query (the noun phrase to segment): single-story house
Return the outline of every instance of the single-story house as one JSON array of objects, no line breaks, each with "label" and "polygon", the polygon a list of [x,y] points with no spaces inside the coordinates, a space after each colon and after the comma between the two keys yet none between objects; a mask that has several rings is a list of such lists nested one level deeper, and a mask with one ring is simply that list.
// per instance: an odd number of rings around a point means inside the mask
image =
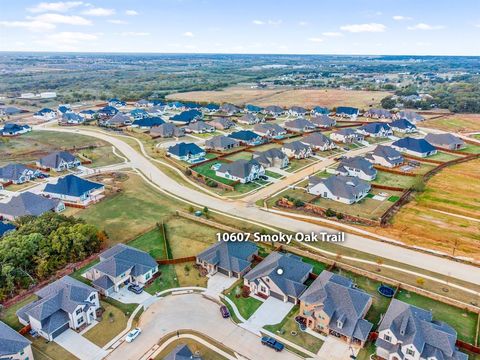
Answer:
[{"label": "single-story house", "polygon": [[237,140],[242,144],[249,145],[258,145],[264,142],[264,141],[261,136],[249,130],[241,130],[232,133],[228,135],[230,137]]},{"label": "single-story house", "polygon": [[52,198],[59,199],[65,202],[84,205],[99,201],[103,196],[105,189],[103,184],[84,179],[72,174],[58,179],[57,183],[47,183],[42,193]]},{"label": "single-story house", "polygon": [[287,133],[287,132],[284,128],[277,124],[273,123],[260,123],[254,125],[253,130],[256,133],[267,138],[274,138],[279,139],[284,137]]},{"label": "single-story house", "polygon": [[272,105],[264,108],[262,112],[267,115],[270,115],[276,117],[282,115],[285,111],[282,107],[274,105]]},{"label": "single-story house", "polygon": [[39,176],[41,172],[37,169],[30,168],[22,164],[14,163],[0,167],[0,182],[7,183],[11,181],[14,184],[22,184],[31,180]]},{"label": "single-story house", "polygon": [[220,107],[218,104],[212,103],[210,103],[203,106],[202,107],[202,111],[207,114],[213,114],[219,111]]},{"label": "single-story house", "polygon": [[170,121],[183,124],[188,124],[195,121],[200,120],[203,116],[203,114],[198,110],[194,109],[190,109],[182,112],[171,117],[170,116]]},{"label": "single-story house", "polygon": [[[16,230],[16,228],[14,224],[4,222],[0,220],[0,237],[1,237],[8,233]],[[1,352],[0,350],[0,354],[1,356]]]},{"label": "single-story house", "polygon": [[165,121],[159,117],[143,117],[145,118],[140,118],[136,120],[134,120],[131,126],[133,128],[137,127],[141,129],[150,129],[153,127],[159,126],[165,123]]},{"label": "single-story house", "polygon": [[354,156],[356,157],[351,157],[342,159],[336,170],[338,174],[342,175],[347,176],[357,177],[363,180],[370,181],[374,180],[377,174],[377,170],[373,166],[373,164],[364,158],[359,156]]},{"label": "single-story house", "polygon": [[126,106],[126,102],[118,99],[117,98],[113,98],[108,100],[108,105],[114,107],[122,107]]},{"label": "single-story house", "polygon": [[110,117],[104,118],[100,118],[99,123],[100,126],[110,127],[113,128],[117,128],[132,125],[132,121],[129,116],[124,113],[120,112],[117,112],[116,114]]},{"label": "single-story house", "polygon": [[208,271],[208,273],[212,275],[218,272],[219,273],[232,277],[240,278],[251,269],[252,260],[255,255],[258,255],[258,247],[252,242],[237,242],[224,241],[216,243],[200,253],[196,257],[196,263]]},{"label": "single-story house", "polygon": [[337,107],[335,112],[336,116],[352,118],[354,119],[358,117],[359,113],[359,109],[354,107],[340,106],[338,107]]},{"label": "single-story house", "polygon": [[140,286],[144,286],[158,271],[158,265],[155,259],[151,255],[144,251],[122,244],[117,244],[99,255],[100,262],[92,267],[85,273],[85,277],[91,281],[94,288],[104,295],[108,296],[115,292],[117,292],[124,286],[133,283]]},{"label": "single-story house", "polygon": [[134,105],[139,108],[144,108],[150,106],[149,103],[149,101],[145,99],[141,99],[137,101],[136,101]]},{"label": "single-story house", "polygon": [[36,163],[37,167],[44,169],[51,169],[58,172],[77,167],[81,165],[80,159],[68,152],[64,151],[57,151],[43,157],[39,159]]},{"label": "single-story house", "polygon": [[232,121],[226,118],[222,117],[218,117],[209,122],[209,124],[218,130],[227,130],[232,127],[236,124]]},{"label": "single-story house", "polygon": [[148,112],[144,109],[139,109],[137,108],[132,110],[131,109],[130,114],[131,118],[135,120],[139,120],[145,118],[149,116]]},{"label": "single-story house", "polygon": [[364,140],[364,136],[353,129],[351,128],[344,128],[332,133],[329,135],[331,140],[338,142],[346,143],[350,143],[362,141]]},{"label": "single-story house", "polygon": [[55,111],[49,108],[44,108],[34,113],[33,117],[38,119],[46,121],[51,120],[56,118],[57,114]]},{"label": "single-story house", "polygon": [[261,122],[260,118],[254,114],[252,113],[247,113],[245,114],[236,120],[238,121],[236,122],[247,125],[251,125],[256,124]]},{"label": "single-story house", "polygon": [[16,313],[21,324],[28,325],[41,336],[50,341],[54,340],[57,336],[61,334],[66,330],[70,328],[75,330],[87,326],[95,321],[97,317],[96,312],[100,307],[99,296],[97,291],[93,288],[69,276],[65,276],[46,286],[35,292],[39,299],[20,308]]},{"label": "single-story house", "polygon": [[222,135],[218,135],[220,136],[215,136],[205,141],[205,148],[207,149],[211,149],[219,151],[225,151],[239,146],[240,145],[238,141],[232,138]]},{"label": "single-story house", "polygon": [[365,159],[374,164],[390,168],[396,167],[400,165],[404,162],[404,158],[401,153],[396,150],[390,146],[378,145],[377,146],[372,153],[366,155]]},{"label": "single-story house", "polygon": [[166,113],[166,109],[164,105],[155,105],[157,106],[153,106],[147,109],[147,112],[148,116],[160,116]]},{"label": "single-story house", "polygon": [[69,112],[73,112],[73,111],[70,104],[62,104],[57,107],[57,111],[60,116],[64,114]]},{"label": "single-story house", "polygon": [[392,299],[386,313],[383,317],[378,329],[378,336],[375,343],[376,349],[376,355],[382,359],[418,359],[439,360],[443,359],[468,360],[468,355],[458,350],[456,346],[457,336],[456,330],[446,323],[437,320],[433,320],[432,312],[403,302],[396,299]]},{"label": "single-story house", "polygon": [[160,106],[165,107],[167,105],[165,101],[157,99],[151,99],[153,100],[148,100],[148,107],[155,107]]},{"label": "single-story house", "polygon": [[235,161],[231,163],[223,163],[216,171],[216,175],[230,180],[237,181],[241,183],[247,183],[259,179],[259,177],[265,175],[265,169],[258,161],[254,160],[249,160],[241,159]]},{"label": "single-story house", "polygon": [[22,110],[16,107],[12,106],[7,106],[1,105],[0,108],[0,116],[9,116],[16,115],[22,112]]},{"label": "single-story house", "polygon": [[466,146],[465,142],[460,138],[454,135],[449,133],[445,133],[439,134],[430,133],[425,136],[425,140],[432,145],[436,147],[452,150],[459,150],[465,148]]},{"label": "single-story house", "polygon": [[263,109],[264,108],[255,105],[249,104],[247,104],[244,109],[245,112],[250,113],[258,113],[262,111]]},{"label": "single-story house", "polygon": [[240,112],[242,110],[236,106],[232,104],[225,103],[220,106],[220,111],[229,115],[233,115]]},{"label": "single-story house", "polygon": [[176,101],[172,102],[169,102],[165,104],[165,108],[169,110],[183,110],[185,109],[185,105],[182,102]]},{"label": "single-story house", "polygon": [[312,148],[309,146],[300,141],[295,141],[288,143],[284,143],[281,150],[290,158],[300,159],[304,159],[310,157],[312,154]]},{"label": "single-story house", "polygon": [[272,252],[261,262],[244,276],[244,285],[249,287],[251,293],[264,298],[271,296],[286,302],[298,303],[298,299],[307,287],[305,283],[313,269],[313,266],[302,261],[301,257],[288,253]]},{"label": "single-story house", "polygon": [[95,118],[96,112],[96,111],[89,109],[85,110],[83,110],[79,112],[79,115],[83,117],[86,120],[91,120]]},{"label": "single-story house", "polygon": [[176,137],[176,138],[185,136],[185,129],[181,127],[178,127],[171,123],[165,123],[158,126],[155,126],[150,129],[149,134],[153,137],[159,137],[163,138]]},{"label": "single-story house", "polygon": [[300,142],[307,145],[313,149],[313,150],[317,150],[324,151],[333,149],[337,147],[335,143],[330,139],[328,137],[321,133],[317,132],[318,133],[313,133],[301,138]]},{"label": "single-story house", "polygon": [[285,129],[296,132],[309,132],[315,130],[315,125],[311,122],[303,118],[298,118],[298,119],[287,121],[284,124]]},{"label": "single-story house", "polygon": [[377,122],[373,123],[371,123],[365,124],[358,128],[356,131],[361,134],[366,136],[377,137],[387,137],[393,135],[393,132],[389,124],[385,123]]},{"label": "single-story house", "polygon": [[315,117],[318,116],[324,115],[328,115],[330,112],[328,108],[319,106],[315,106],[311,111],[311,115]]},{"label": "single-story house", "polygon": [[314,124],[316,127],[321,128],[330,128],[336,125],[336,120],[325,114],[321,115],[317,115],[310,118],[310,122]]},{"label": "single-story house", "polygon": [[412,133],[417,131],[417,129],[415,125],[408,120],[404,118],[400,118],[402,119],[397,119],[392,121],[390,124],[392,130],[395,131],[402,133]]},{"label": "single-story house", "polygon": [[201,105],[199,103],[193,102],[188,102],[184,103],[184,108],[187,109],[201,109]]},{"label": "single-story house", "polygon": [[407,110],[403,110],[399,112],[395,114],[394,114],[393,118],[398,119],[402,119],[402,118],[406,119],[414,124],[418,122],[424,121],[426,119],[421,115],[419,114],[414,111]]},{"label": "single-story house", "polygon": [[349,177],[341,175],[335,175],[327,178],[321,178],[313,176],[309,178],[308,193],[315,195],[319,195],[324,198],[347,204],[353,204],[363,199],[367,195],[371,188],[371,186],[369,182],[362,180],[357,177]]},{"label": "single-story house", "polygon": [[299,316],[305,319],[308,328],[326,335],[332,335],[345,341],[349,344],[363,347],[374,324],[364,319],[372,304],[372,296],[362,290],[356,288],[351,280],[343,276],[324,270],[313,282],[307,290],[300,296],[300,303]]},{"label": "single-story house", "polygon": [[272,148],[262,152],[256,152],[253,154],[253,158],[266,168],[272,167],[281,169],[287,167],[289,163],[288,156],[284,152],[277,148]]},{"label": "single-story house", "polygon": [[183,344],[179,344],[162,360],[187,360],[191,359],[202,360],[202,358],[192,352],[188,346],[189,345]]},{"label": "single-story house", "polygon": [[0,321],[0,359],[11,360],[33,360],[33,354],[31,346],[31,342],[19,333],[4,323],[5,322]]},{"label": "single-story house", "polygon": [[167,151],[168,154],[175,159],[192,163],[198,162],[203,160],[206,154],[204,150],[197,145],[193,143],[189,143],[181,142],[169,147]]},{"label": "single-story house", "polygon": [[5,123],[3,127],[3,128],[0,129],[0,134],[3,136],[17,136],[32,131],[32,129],[29,125],[10,123]]},{"label": "single-story house", "polygon": [[215,131],[215,128],[211,125],[202,121],[198,121],[191,123],[186,126],[186,132],[190,132],[200,134],[207,133],[211,133]]},{"label": "single-story house", "polygon": [[65,124],[72,125],[77,125],[81,124],[85,122],[85,118],[79,114],[78,114],[74,112],[67,112],[62,115],[58,120],[59,125]]},{"label": "single-story house", "polygon": [[116,107],[110,106],[106,106],[97,111],[97,113],[100,119],[103,119],[111,117],[117,114],[119,111]]},{"label": "single-story house", "polygon": [[425,157],[433,155],[437,153],[437,149],[432,145],[424,139],[420,139],[408,137],[405,137],[393,142],[391,146],[398,151],[403,152],[410,155],[420,157]]},{"label": "single-story house", "polygon": [[365,117],[373,118],[378,119],[390,119],[392,118],[392,114],[389,110],[383,109],[368,109],[364,114]]},{"label": "single-story house", "polygon": [[39,216],[46,212],[51,211],[60,212],[64,210],[65,206],[63,202],[57,199],[51,199],[29,192],[22,192],[9,199],[9,201],[0,203],[0,218],[7,219],[5,220],[13,221],[23,216]]},{"label": "single-story house", "polygon": [[305,116],[305,115],[308,111],[308,110],[302,107],[298,106],[292,106],[288,111],[289,115],[294,116]]}]

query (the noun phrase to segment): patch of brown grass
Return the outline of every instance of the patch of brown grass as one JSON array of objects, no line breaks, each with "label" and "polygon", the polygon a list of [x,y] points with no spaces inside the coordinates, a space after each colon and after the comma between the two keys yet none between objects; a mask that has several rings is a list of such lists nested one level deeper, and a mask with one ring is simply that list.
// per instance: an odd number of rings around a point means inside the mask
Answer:
[{"label": "patch of brown grass", "polygon": [[420,125],[422,126],[433,128],[446,131],[459,132],[467,132],[480,131],[480,114],[455,114],[446,116],[440,118],[428,119]]}]

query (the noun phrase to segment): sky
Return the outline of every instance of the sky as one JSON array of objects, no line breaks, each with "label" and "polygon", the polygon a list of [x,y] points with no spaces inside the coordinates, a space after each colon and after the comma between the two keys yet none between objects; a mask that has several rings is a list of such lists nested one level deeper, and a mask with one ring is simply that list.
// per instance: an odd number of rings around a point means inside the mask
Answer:
[{"label": "sky", "polygon": [[42,2],[31,0],[2,0],[0,16],[0,51],[57,51],[82,52],[216,53],[287,54],[455,55],[480,55],[480,0],[101,0]]}]

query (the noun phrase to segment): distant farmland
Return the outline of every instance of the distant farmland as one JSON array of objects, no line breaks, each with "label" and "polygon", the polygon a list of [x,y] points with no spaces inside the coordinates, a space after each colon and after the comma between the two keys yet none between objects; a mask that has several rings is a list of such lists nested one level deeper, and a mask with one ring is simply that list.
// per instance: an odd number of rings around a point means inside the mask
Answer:
[{"label": "distant farmland", "polygon": [[392,94],[384,91],[370,91],[331,89],[254,89],[247,87],[243,87],[237,86],[218,91],[197,91],[171,94],[166,97],[171,100],[190,101],[223,103],[227,102],[242,106],[249,103],[261,106],[276,105],[287,107],[295,105],[310,108],[318,105],[330,108],[338,106],[351,106],[363,109],[371,107],[378,107],[381,99]]}]

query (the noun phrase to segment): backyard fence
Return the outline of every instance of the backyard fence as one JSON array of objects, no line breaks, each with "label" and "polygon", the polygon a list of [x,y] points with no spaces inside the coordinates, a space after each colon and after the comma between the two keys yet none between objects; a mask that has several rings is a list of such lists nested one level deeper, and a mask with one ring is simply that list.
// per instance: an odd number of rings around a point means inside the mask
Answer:
[{"label": "backyard fence", "polygon": [[228,232],[238,232],[238,229],[225,225],[222,224],[205,218],[196,216],[192,214],[177,210],[176,215],[195,221],[199,222],[212,227]]},{"label": "backyard fence", "polygon": [[197,259],[196,258],[195,256],[191,256],[189,257],[185,257],[173,259],[168,259],[156,260],[159,265],[176,264],[191,262],[193,262]]}]

